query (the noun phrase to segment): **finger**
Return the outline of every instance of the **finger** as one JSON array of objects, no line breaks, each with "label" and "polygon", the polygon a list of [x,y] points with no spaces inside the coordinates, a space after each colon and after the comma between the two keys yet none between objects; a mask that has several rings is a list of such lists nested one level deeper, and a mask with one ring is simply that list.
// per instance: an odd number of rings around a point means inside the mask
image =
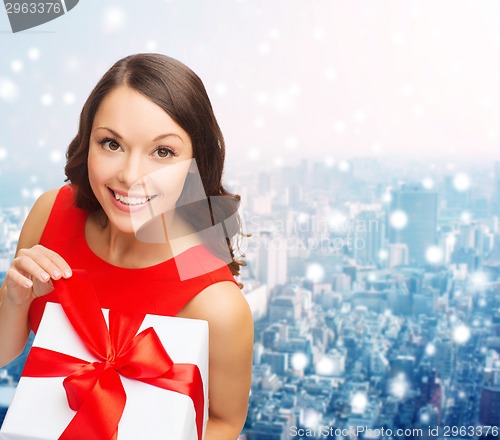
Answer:
[{"label": "finger", "polygon": [[36,279],[35,278],[33,285],[33,294],[35,297],[39,297],[47,294],[54,290],[53,284],[52,283],[50,279],[49,281],[43,283]]},{"label": "finger", "polygon": [[[40,254],[47,258],[49,258],[53,265],[55,265],[61,273],[63,277],[67,278],[71,277],[72,273],[71,267],[69,265],[58,253],[41,245],[37,245],[33,247],[33,251],[37,252],[37,254]],[[54,278],[57,279],[58,277]]]},{"label": "finger", "polygon": [[52,279],[60,279],[63,275],[63,270],[51,259],[52,255],[46,252],[33,251],[28,256],[37,264],[48,274],[49,274]]},{"label": "finger", "polygon": [[36,262],[30,257],[26,255],[22,255],[14,259],[12,263],[12,267],[25,276],[30,275],[30,276],[39,280],[42,282],[46,282],[50,279],[50,275]]},{"label": "finger", "polygon": [[20,287],[27,288],[31,288],[33,285],[33,281],[28,278],[16,270],[12,268],[11,268],[6,272],[6,277],[8,285],[11,285],[11,283]]}]

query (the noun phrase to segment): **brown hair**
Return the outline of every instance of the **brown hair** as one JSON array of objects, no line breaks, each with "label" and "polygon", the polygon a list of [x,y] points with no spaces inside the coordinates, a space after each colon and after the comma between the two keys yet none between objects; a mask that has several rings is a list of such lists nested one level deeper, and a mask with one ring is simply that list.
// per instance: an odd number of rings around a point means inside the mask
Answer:
[{"label": "brown hair", "polygon": [[[225,155],[225,145],[222,133],[215,117],[213,109],[202,81],[193,71],[179,61],[165,55],[149,53],[143,53],[128,56],[118,61],[107,71],[94,88],[87,99],[81,112],[78,133],[69,145],[66,155],[67,160],[65,168],[66,180],[78,186],[75,202],[77,207],[90,211],[98,211],[101,207],[92,190],[89,182],[87,161],[92,124],[99,105],[107,94],[120,85],[125,85],[137,91],[158,105],[181,127],[189,134],[192,143],[193,153],[205,192],[210,203],[210,196],[223,196],[216,198],[225,202],[210,205],[211,215],[213,221],[231,218],[223,223],[227,242],[218,244],[228,250],[233,261],[228,265],[234,275],[238,275],[240,267],[245,262],[235,258],[232,240],[237,234],[241,235],[241,223],[236,211],[240,200],[239,195],[229,193],[222,185],[222,178]],[[196,226],[196,215],[190,215],[187,208],[183,216]],[[184,188],[188,187],[188,176]]]}]

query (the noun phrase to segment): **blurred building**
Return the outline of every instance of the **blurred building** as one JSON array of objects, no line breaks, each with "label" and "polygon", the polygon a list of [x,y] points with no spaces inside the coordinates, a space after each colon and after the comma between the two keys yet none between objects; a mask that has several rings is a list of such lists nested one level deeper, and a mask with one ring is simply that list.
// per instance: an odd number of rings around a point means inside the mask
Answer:
[{"label": "blurred building", "polygon": [[372,211],[362,211],[356,216],[353,237],[353,255],[356,261],[362,264],[377,264],[379,252],[382,247],[383,241],[385,234],[385,225],[383,217],[383,213]]},{"label": "blurred building", "polygon": [[279,284],[285,284],[287,280],[287,247],[286,240],[282,237],[275,235],[268,231],[260,231],[259,246],[257,253],[256,269],[257,271],[257,279],[262,283],[267,285],[270,289]]},{"label": "blurred building", "polygon": [[[425,189],[422,184],[403,184],[400,188],[392,192],[392,199],[390,207],[388,231],[388,236],[390,243],[404,243],[408,245],[409,253],[409,260],[410,264],[422,265],[426,264],[426,253],[428,248],[436,243],[437,216],[438,200],[437,193],[431,190]],[[400,211],[406,215],[407,221],[407,225],[397,225],[391,224],[391,214]]]}]

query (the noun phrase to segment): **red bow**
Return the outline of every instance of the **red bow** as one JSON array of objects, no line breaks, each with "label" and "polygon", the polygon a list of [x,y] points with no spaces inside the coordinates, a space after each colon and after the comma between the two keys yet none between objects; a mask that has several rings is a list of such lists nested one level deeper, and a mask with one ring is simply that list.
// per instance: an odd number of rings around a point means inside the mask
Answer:
[{"label": "red bow", "polygon": [[70,408],[77,412],[59,439],[64,440],[117,440],[118,424],[122,415],[126,400],[126,394],[120,378],[120,374],[155,386],[187,395],[192,399],[195,410],[198,439],[201,440],[204,410],[204,397],[202,379],[197,365],[189,364],[175,364],[165,350],[154,329],[150,327],[136,335],[144,319],[144,315],[127,315],[113,310],[109,311],[109,331],[106,325],[94,288],[82,271],[75,270],[70,279],[55,282],[59,300],[72,325],[89,351],[101,361],[90,362],[54,351],[38,347],[32,347],[23,370],[23,376],[32,377],[56,377],[67,376],[63,382]]}]

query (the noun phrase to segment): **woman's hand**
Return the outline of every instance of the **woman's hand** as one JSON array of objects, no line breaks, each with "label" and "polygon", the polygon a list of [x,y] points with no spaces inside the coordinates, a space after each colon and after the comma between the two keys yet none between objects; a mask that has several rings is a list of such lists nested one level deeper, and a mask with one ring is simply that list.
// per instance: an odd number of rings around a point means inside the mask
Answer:
[{"label": "woman's hand", "polygon": [[19,305],[29,304],[34,298],[47,294],[53,290],[51,279],[56,280],[62,278],[69,278],[72,274],[71,269],[67,262],[57,253],[39,244],[27,249],[20,249],[13,261],[6,275],[6,295],[14,304]]}]

